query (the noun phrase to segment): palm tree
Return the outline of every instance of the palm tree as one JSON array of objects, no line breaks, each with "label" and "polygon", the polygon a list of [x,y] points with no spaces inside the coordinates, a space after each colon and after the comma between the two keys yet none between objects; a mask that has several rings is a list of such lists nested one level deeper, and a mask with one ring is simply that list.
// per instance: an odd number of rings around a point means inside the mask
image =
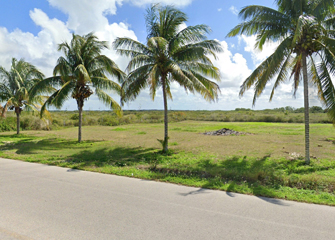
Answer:
[{"label": "palm tree", "polygon": [[6,102],[2,108],[2,116],[5,117],[7,110],[12,110],[16,113],[17,119],[17,134],[21,133],[20,132],[20,116],[21,112],[25,109],[29,111],[38,111],[40,107],[38,104],[43,104],[43,97],[41,96],[32,95],[32,89],[35,84],[42,80],[44,76],[36,67],[22,59],[18,61],[14,58],[12,58],[12,63],[11,68],[8,72],[4,67],[0,67],[0,78],[2,82],[0,84],[0,102]]},{"label": "palm tree", "polygon": [[239,16],[244,21],[231,30],[227,36],[232,37],[239,34],[256,35],[257,37],[256,47],[262,50],[264,44],[270,41],[277,41],[279,45],[273,54],[260,64],[244,82],[241,86],[240,93],[241,97],[250,87],[254,86],[255,90],[253,101],[253,105],[261,94],[270,80],[276,78],[270,97],[271,102],[276,88],[288,78],[293,77],[294,97],[301,81],[303,81],[304,91],[305,125],[305,158],[306,164],[310,164],[309,141],[309,113],[308,86],[309,82],[313,83],[319,89],[319,97],[328,109],[334,121],[335,115],[335,90],[330,76],[335,73],[335,49],[334,28],[335,24],[334,11],[335,0],[276,0],[278,8],[277,10],[262,6],[258,6],[254,5],[245,7],[240,11]]},{"label": "palm tree", "polygon": [[185,14],[171,6],[160,7],[159,5],[155,5],[148,9],[146,16],[146,23],[148,31],[148,37],[146,45],[132,39],[126,38],[117,38],[113,44],[118,53],[131,58],[127,67],[128,75],[127,79],[123,82],[122,87],[124,91],[122,98],[122,103],[136,98],[142,89],[149,87],[151,96],[154,101],[157,89],[162,88],[164,105],[164,140],[159,142],[162,142],[164,154],[168,151],[168,113],[167,98],[172,99],[172,95],[170,89],[171,83],[176,82],[187,91],[194,93],[199,92],[207,101],[212,101],[218,99],[219,86],[213,80],[220,80],[219,70],[213,66],[209,56],[216,58],[216,53],[222,51],[221,45],[217,41],[207,40],[206,34],[210,32],[210,28],[205,25],[190,26],[180,31],[182,24],[188,20]]},{"label": "palm tree", "polygon": [[93,33],[82,36],[74,34],[69,45],[66,41],[58,45],[58,50],[63,52],[65,56],[59,58],[53,72],[54,76],[46,79],[35,86],[34,93],[42,92],[48,86],[60,86],[60,89],[54,92],[48,99],[42,107],[41,116],[47,106],[54,106],[59,109],[70,96],[76,100],[79,114],[78,142],[81,142],[82,136],[82,114],[84,103],[94,92],[100,100],[112,109],[119,115],[121,114],[121,108],[117,102],[103,90],[113,90],[120,94],[121,92],[121,86],[108,78],[107,74],[116,78],[121,81],[124,77],[124,74],[113,61],[104,55],[101,55],[101,51],[108,48],[107,42],[99,41]]}]

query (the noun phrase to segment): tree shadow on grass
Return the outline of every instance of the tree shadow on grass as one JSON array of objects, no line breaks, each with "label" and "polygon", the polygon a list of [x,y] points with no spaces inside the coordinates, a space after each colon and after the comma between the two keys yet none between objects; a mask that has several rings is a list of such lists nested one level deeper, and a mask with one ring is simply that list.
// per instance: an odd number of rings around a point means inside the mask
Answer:
[{"label": "tree shadow on grass", "polygon": [[211,179],[201,187],[206,188],[218,188],[223,187],[226,183],[230,183],[226,190],[226,194],[231,197],[236,197],[236,192],[244,192],[244,188],[248,187],[248,191],[251,191],[252,194],[267,202],[283,206],[288,206],[286,202],[276,199],[271,199],[271,197],[276,197],[276,196],[272,189],[274,184],[273,177],[275,174],[275,163],[267,161],[270,156],[266,155],[260,159],[249,161],[246,156],[242,158],[235,157],[225,160],[220,163],[207,163],[203,166],[205,171],[212,172],[214,171],[216,178],[213,180]]},{"label": "tree shadow on grass", "polygon": [[324,165],[321,161],[321,163],[317,161],[312,160],[310,165],[306,165],[304,159],[294,159],[296,160],[291,160],[281,161],[281,165],[277,168],[280,169],[284,170],[288,172],[288,174],[301,174],[299,175],[306,174],[310,174],[315,172],[326,171],[333,169],[335,169],[335,163],[328,164]]},{"label": "tree shadow on grass", "polygon": [[[83,141],[79,143],[75,140],[62,139],[54,138],[42,139],[35,137],[20,135],[6,135],[1,136],[3,145],[0,145],[0,151],[13,151],[17,154],[24,155],[30,155],[42,153],[44,154],[53,151],[50,155],[44,159],[35,159],[39,162],[42,162],[54,165],[60,165],[66,167],[71,167],[74,169],[82,169],[85,167],[102,167],[106,166],[123,167],[139,165],[143,164],[143,168],[147,169],[159,162],[164,162],[164,159],[158,150],[151,148],[146,149],[138,147],[115,147],[103,145],[96,145],[94,144],[102,141]],[[75,150],[76,153],[71,155],[64,153],[68,150]],[[58,155],[62,155],[65,157],[58,157]]]},{"label": "tree shadow on grass", "polygon": [[[12,141],[8,142],[4,142],[3,141],[4,145],[0,146],[0,150],[3,151],[16,150],[15,153],[24,155],[25,154],[35,154],[39,152],[37,151],[56,151],[62,149],[62,150],[67,149],[85,149],[87,146],[84,144],[79,144],[77,141],[73,140],[66,140],[54,138],[44,139],[40,140],[36,138],[25,137],[20,140]],[[93,141],[85,141],[86,144],[93,143]],[[10,136],[7,138],[11,139],[14,137]]]},{"label": "tree shadow on grass", "polygon": [[[264,197],[273,197],[277,196],[272,191],[272,186],[271,177],[274,176],[275,169],[270,161],[267,161],[270,156],[267,155],[260,159],[254,160],[248,160],[247,157],[232,157],[218,162],[208,159],[201,161],[193,167],[189,167],[187,170],[183,171],[178,170],[178,173],[183,176],[196,177],[206,181],[199,190],[181,194],[179,195],[186,196],[196,194],[210,193],[205,189],[224,189],[229,197],[236,197],[236,193],[251,193],[261,199],[270,203],[285,206],[288,204],[280,200],[267,198]],[[162,173],[163,172],[167,173],[171,172],[171,169],[161,167],[157,170]]]},{"label": "tree shadow on grass", "polygon": [[94,150],[85,150],[71,156],[65,161],[76,166],[73,168],[95,167],[103,167],[107,166],[120,167],[134,166],[144,164],[142,165],[147,165],[152,163],[157,158],[159,154],[152,148],[146,149],[138,147],[123,147],[109,148],[105,147],[100,149]]}]

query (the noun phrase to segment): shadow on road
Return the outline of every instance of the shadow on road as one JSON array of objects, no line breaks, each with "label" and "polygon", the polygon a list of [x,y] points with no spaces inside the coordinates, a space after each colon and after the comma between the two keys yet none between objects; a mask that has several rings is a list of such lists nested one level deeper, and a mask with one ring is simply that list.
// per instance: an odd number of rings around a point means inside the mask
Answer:
[{"label": "shadow on road", "polygon": [[191,191],[187,193],[178,193],[178,195],[184,196],[195,195],[202,194],[206,194],[210,193],[209,190],[209,189],[200,188],[200,189],[193,191]]},{"label": "shadow on road", "polygon": [[292,204],[289,204],[289,203],[278,199],[270,198],[255,196],[258,198],[269,203],[282,206],[289,206]]}]

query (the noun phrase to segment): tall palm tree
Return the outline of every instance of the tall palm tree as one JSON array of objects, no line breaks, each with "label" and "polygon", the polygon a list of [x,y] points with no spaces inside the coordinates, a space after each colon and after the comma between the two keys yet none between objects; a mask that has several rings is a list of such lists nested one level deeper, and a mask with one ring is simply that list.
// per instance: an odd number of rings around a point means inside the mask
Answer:
[{"label": "tall palm tree", "polygon": [[322,101],[329,110],[333,120],[335,119],[335,90],[330,76],[335,73],[335,37],[334,0],[276,0],[277,10],[262,6],[258,6],[254,5],[245,7],[240,11],[239,16],[244,21],[229,32],[227,36],[231,37],[241,34],[257,36],[256,47],[262,50],[264,44],[270,41],[277,41],[279,45],[273,54],[260,64],[244,82],[241,86],[240,93],[240,97],[253,85],[255,89],[253,105],[261,94],[270,80],[275,78],[275,82],[270,97],[271,102],[276,88],[288,78],[293,77],[294,96],[300,83],[303,80],[304,94],[305,120],[305,160],[308,165],[310,163],[309,142],[309,111],[308,88],[309,82],[313,83],[319,89],[319,96]]},{"label": "tall palm tree", "polygon": [[65,56],[58,59],[57,64],[54,69],[53,76],[44,80],[35,86],[34,93],[43,92],[46,87],[51,85],[56,87],[60,86],[59,90],[55,91],[48,99],[42,107],[41,116],[47,106],[54,106],[59,109],[70,96],[76,100],[79,114],[78,143],[82,141],[82,114],[84,103],[94,92],[100,100],[120,115],[121,113],[121,108],[117,102],[103,90],[113,90],[120,94],[121,92],[121,86],[117,83],[109,79],[108,75],[115,77],[120,81],[124,78],[124,74],[113,61],[106,56],[101,54],[101,50],[109,48],[106,41],[98,41],[98,38],[92,33],[89,34],[82,36],[74,34],[70,43],[64,42],[58,45],[58,50],[63,52]]},{"label": "tall palm tree", "polygon": [[168,152],[168,113],[167,98],[172,99],[172,95],[170,89],[172,83],[176,82],[187,91],[194,93],[199,92],[206,100],[211,101],[216,100],[218,96],[219,86],[213,80],[220,80],[219,70],[213,66],[209,56],[216,58],[216,53],[222,51],[221,45],[217,41],[207,40],[206,34],[210,32],[210,28],[205,25],[190,26],[180,31],[182,24],[188,20],[185,14],[171,6],[163,6],[155,5],[148,9],[146,17],[146,23],[148,31],[148,37],[146,45],[132,39],[126,38],[117,38],[113,44],[118,53],[131,58],[127,68],[128,76],[122,85],[124,92],[122,98],[122,102],[134,100],[143,88],[149,87],[151,96],[154,101],[157,89],[162,88],[164,105],[164,139],[162,142],[164,152]]},{"label": "tall palm tree", "polygon": [[1,81],[0,86],[0,102],[6,102],[2,108],[2,116],[5,116],[8,109],[12,110],[16,113],[17,119],[17,134],[21,133],[20,132],[20,116],[21,112],[25,109],[29,111],[38,111],[40,107],[39,104],[43,104],[43,97],[41,96],[32,95],[32,89],[34,85],[42,80],[44,76],[36,67],[29,63],[24,61],[23,59],[19,60],[12,58],[12,62],[11,67],[9,71],[2,67],[0,67],[0,77]]}]

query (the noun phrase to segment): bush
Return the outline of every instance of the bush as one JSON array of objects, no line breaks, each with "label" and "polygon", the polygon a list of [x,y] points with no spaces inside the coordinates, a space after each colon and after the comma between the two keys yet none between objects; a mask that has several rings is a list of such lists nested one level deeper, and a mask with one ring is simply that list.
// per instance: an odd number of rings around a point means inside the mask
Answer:
[{"label": "bush", "polygon": [[128,124],[138,122],[136,121],[137,119],[136,115],[132,114],[128,114],[130,115],[126,115],[120,118],[119,120],[120,124]]},{"label": "bush", "polygon": [[183,112],[173,112],[171,116],[169,117],[173,119],[171,120],[177,121],[181,121],[186,120],[186,114]]},{"label": "bush", "polygon": [[98,120],[98,124],[104,126],[116,126],[120,125],[120,121],[119,120],[112,117],[100,117]]},{"label": "bush", "polygon": [[86,118],[85,125],[94,126],[95,125],[99,125],[97,124],[98,122],[95,118],[89,117],[91,118]]},{"label": "bush", "polygon": [[321,108],[323,107],[316,106],[314,106],[310,108],[310,113],[322,113],[325,111]]},{"label": "bush", "polygon": [[0,132],[9,131],[14,131],[16,128],[16,119],[14,118],[1,118],[0,123]]},{"label": "bush", "polygon": [[47,121],[49,120],[43,120],[36,116],[28,116],[21,118],[20,122],[20,126],[22,130],[49,130],[49,125],[50,125]]},{"label": "bush", "polygon": [[75,113],[77,114],[73,114],[70,118],[72,120],[79,120],[79,113]]}]

